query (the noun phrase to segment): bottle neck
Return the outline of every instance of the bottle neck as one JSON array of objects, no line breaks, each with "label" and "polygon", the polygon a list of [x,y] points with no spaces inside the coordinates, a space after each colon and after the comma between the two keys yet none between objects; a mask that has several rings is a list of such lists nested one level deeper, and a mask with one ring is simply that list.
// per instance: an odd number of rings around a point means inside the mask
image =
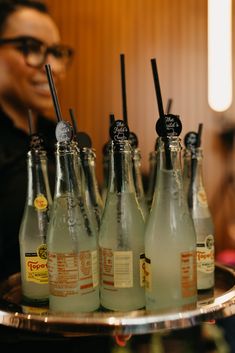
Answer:
[{"label": "bottle neck", "polygon": [[69,195],[77,198],[79,193],[78,187],[77,176],[75,171],[77,154],[76,150],[72,142],[57,142],[56,147],[56,174],[55,193],[55,197],[59,197]]},{"label": "bottle neck", "polygon": [[133,179],[132,160],[132,153],[133,151],[128,141],[118,142],[120,143],[111,142],[110,147],[110,156],[109,160],[110,164],[109,188],[109,192],[116,193],[135,193],[135,188]]},{"label": "bottle neck", "polygon": [[[51,194],[49,184],[47,166],[47,156],[45,151],[41,150],[30,150],[27,155],[28,175],[28,180],[27,203],[29,205],[33,205],[37,197],[42,197],[41,201],[49,206],[52,202]],[[38,201],[40,203],[39,198]],[[40,208],[39,203],[38,206]]]},{"label": "bottle neck", "polygon": [[192,182],[193,186],[199,188],[204,187],[203,182],[203,173],[202,169],[203,153],[202,148],[196,148],[193,154],[192,153],[191,166],[191,174]]},{"label": "bottle neck", "polygon": [[142,178],[141,169],[141,156],[140,151],[137,147],[133,152],[133,175],[134,183],[136,191],[137,197],[139,197],[139,198],[144,196],[144,191]]},{"label": "bottle neck", "polygon": [[82,149],[81,154],[82,160],[82,164],[86,180],[87,187],[90,195],[91,200],[93,205],[97,204],[101,204],[101,197],[99,193],[98,185],[95,168],[96,164],[95,165],[96,157],[95,151],[94,149],[86,147]]},{"label": "bottle neck", "polygon": [[179,137],[164,137],[159,138],[159,157],[160,161],[159,171],[173,171],[182,170],[181,165],[181,141]]}]

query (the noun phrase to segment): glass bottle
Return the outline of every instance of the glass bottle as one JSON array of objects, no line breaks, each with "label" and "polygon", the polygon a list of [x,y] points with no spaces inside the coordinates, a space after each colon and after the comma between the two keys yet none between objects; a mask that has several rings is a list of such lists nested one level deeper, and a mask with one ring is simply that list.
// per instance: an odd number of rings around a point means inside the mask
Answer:
[{"label": "glass bottle", "polygon": [[181,163],[180,157],[181,149],[180,138],[176,136],[171,137],[160,137],[159,144],[159,156],[160,162],[155,189],[157,189],[157,193],[153,200],[151,211],[146,225],[145,238],[145,253],[146,259],[145,266],[146,270],[145,274],[146,288],[146,310],[171,309],[175,309],[190,304],[194,306],[197,300],[196,261],[196,236],[193,222],[184,193],[183,186]]},{"label": "glass bottle", "polygon": [[94,214],[94,217],[96,224],[97,231],[99,231],[100,226],[100,222],[103,210],[103,201],[100,194],[97,180],[96,175],[96,154],[93,148],[84,147],[81,151],[81,158],[85,179],[86,183],[85,184],[85,196],[88,207]]},{"label": "glass bottle", "polygon": [[203,164],[203,151],[201,147],[197,147],[192,155],[191,168],[191,181],[189,195],[189,205],[195,227],[197,239],[197,290],[206,290],[213,289],[214,285],[214,271],[215,267],[214,252],[214,225],[208,204],[207,197],[204,185],[203,174],[202,170]]},{"label": "glass bottle", "polygon": [[134,148],[133,151],[133,173],[134,183],[136,191],[137,198],[139,202],[141,208],[145,219],[147,218],[148,214],[148,209],[145,196],[141,171],[141,156],[140,149],[138,148]]},{"label": "glass bottle", "polygon": [[73,142],[63,141],[57,142],[56,149],[56,181],[54,199],[48,231],[47,241],[48,255],[49,289],[50,293],[49,300],[49,308],[54,311],[75,312],[88,312],[97,310],[99,307],[99,283],[98,260],[98,247],[97,234],[93,224],[91,222],[82,198],[78,196],[79,194],[77,176],[75,171],[76,161],[77,157]]},{"label": "glass bottle", "polygon": [[[137,199],[133,180],[132,159],[132,150],[127,136],[127,139],[111,142],[109,154],[110,168],[109,185],[99,233],[99,239],[101,263],[101,283],[100,290],[102,307],[106,309],[118,311],[126,311],[139,309],[145,307],[144,276],[143,268],[144,262],[144,226],[145,226],[143,214]],[[114,125],[119,123],[122,120],[117,120]]]},{"label": "glass bottle", "polygon": [[28,183],[26,202],[19,232],[19,239],[21,266],[22,298],[24,302],[39,304],[43,304],[48,303],[49,294],[48,281],[46,237],[49,220],[49,209],[52,203],[51,195],[48,178],[47,165],[47,156],[46,152],[43,148],[41,138],[34,133],[31,137],[31,147],[27,155]]}]

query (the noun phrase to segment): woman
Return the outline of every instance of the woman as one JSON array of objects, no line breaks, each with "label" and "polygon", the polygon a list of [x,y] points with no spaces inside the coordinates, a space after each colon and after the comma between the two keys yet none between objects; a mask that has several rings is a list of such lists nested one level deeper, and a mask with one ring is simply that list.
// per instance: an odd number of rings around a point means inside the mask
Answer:
[{"label": "woman", "polygon": [[48,120],[48,112],[53,111],[53,105],[45,69],[45,63],[50,64],[56,86],[64,77],[73,53],[72,49],[67,46],[61,45],[59,31],[55,23],[49,14],[45,5],[38,1],[8,0],[0,0],[0,280],[20,270],[20,263],[18,237],[19,229],[26,199],[27,181],[27,172],[26,161],[29,142],[28,109],[33,112],[35,127],[35,131],[43,134],[48,155],[48,167],[50,182],[53,189],[54,175],[54,134],[56,119]]}]

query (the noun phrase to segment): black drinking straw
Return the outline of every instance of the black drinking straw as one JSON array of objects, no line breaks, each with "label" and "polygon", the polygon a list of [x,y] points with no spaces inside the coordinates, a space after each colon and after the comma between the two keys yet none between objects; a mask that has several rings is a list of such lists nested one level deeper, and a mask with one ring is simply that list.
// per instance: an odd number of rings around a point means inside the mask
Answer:
[{"label": "black drinking straw", "polygon": [[47,76],[50,89],[52,98],[53,100],[54,107],[56,114],[56,115],[58,122],[63,120],[60,107],[56,90],[54,83],[52,74],[50,65],[48,64],[46,64],[45,67]]},{"label": "black drinking straw", "polygon": [[110,113],[109,117],[109,121],[110,121],[109,125],[111,128],[112,125],[115,121],[115,117],[113,113]]},{"label": "black drinking straw", "polygon": [[78,128],[77,130],[77,125],[73,109],[71,108],[69,108],[69,111],[71,119],[74,132],[74,133],[77,137]]},{"label": "black drinking straw", "polygon": [[161,93],[160,84],[157,67],[156,59],[154,57],[152,60],[151,58],[151,63],[154,81],[156,97],[157,99],[159,114],[159,118],[162,119],[163,124],[165,132],[164,134],[166,138],[165,137],[164,142],[166,157],[166,168],[169,169],[173,169],[170,152],[169,146],[169,142],[167,138],[167,129],[166,125],[165,116],[163,108],[162,98]]},{"label": "black drinking straw", "polygon": [[167,102],[166,113],[167,114],[169,114],[171,110],[173,100],[170,98],[169,98]]},{"label": "black drinking straw", "polygon": [[[193,148],[192,155],[193,153],[191,160],[191,178],[190,183],[188,201],[190,209],[191,208],[193,207],[193,184],[195,179],[197,167],[197,160],[195,152],[195,151]],[[198,129],[197,138],[197,142],[195,148],[199,148],[201,145],[201,137],[203,125],[204,124],[200,123]]]},{"label": "black drinking straw", "polygon": [[198,129],[198,134],[196,147],[200,147],[201,145],[201,137],[203,125],[204,124],[200,123]]},{"label": "black drinking straw", "polygon": [[127,107],[126,96],[126,88],[125,71],[125,59],[124,54],[120,54],[121,66],[121,78],[122,96],[122,102],[123,114],[123,118],[124,122],[128,125]]},{"label": "black drinking straw", "polygon": [[30,109],[28,109],[28,116],[29,130],[31,136],[33,133],[33,129],[34,131],[33,126],[33,119],[32,110]]}]

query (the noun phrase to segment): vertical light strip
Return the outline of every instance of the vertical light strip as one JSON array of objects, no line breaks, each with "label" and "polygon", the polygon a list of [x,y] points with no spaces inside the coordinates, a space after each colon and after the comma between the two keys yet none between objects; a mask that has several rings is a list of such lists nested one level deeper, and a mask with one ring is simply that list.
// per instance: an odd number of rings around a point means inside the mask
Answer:
[{"label": "vertical light strip", "polygon": [[228,109],[232,102],[232,0],[208,0],[208,102],[210,107],[216,111],[224,111]]}]

